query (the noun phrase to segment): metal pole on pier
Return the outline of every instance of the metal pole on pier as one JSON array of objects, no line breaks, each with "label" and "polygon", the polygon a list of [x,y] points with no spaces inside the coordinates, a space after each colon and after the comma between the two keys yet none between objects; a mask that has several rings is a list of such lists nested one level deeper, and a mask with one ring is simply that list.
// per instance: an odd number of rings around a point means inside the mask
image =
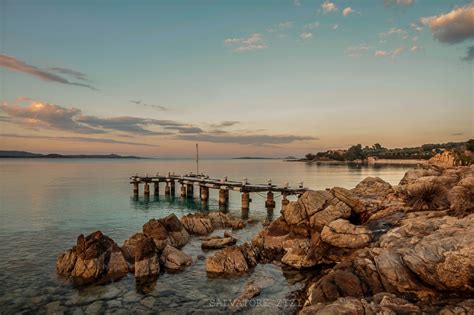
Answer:
[{"label": "metal pole on pier", "polygon": [[196,142],[196,175],[199,175],[199,154],[198,145]]}]

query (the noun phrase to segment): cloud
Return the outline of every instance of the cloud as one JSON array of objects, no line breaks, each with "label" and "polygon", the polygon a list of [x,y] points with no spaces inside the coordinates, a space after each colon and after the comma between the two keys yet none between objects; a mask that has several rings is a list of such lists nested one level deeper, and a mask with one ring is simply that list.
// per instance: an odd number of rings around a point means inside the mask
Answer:
[{"label": "cloud", "polygon": [[239,121],[224,121],[219,123],[213,124],[209,125],[214,128],[220,128],[233,126],[240,123]]},{"label": "cloud", "polygon": [[329,1],[325,1],[325,2],[321,4],[321,8],[325,14],[326,13],[333,12],[338,10],[337,6],[333,3]]},{"label": "cloud", "polygon": [[[0,107],[2,111],[9,115],[8,120],[26,126],[66,131],[84,134],[103,134],[113,131],[118,131],[132,134],[149,136],[164,135],[172,135],[176,133],[201,133],[203,130],[194,126],[171,120],[164,120],[126,116],[118,117],[104,118],[88,115],[84,115],[80,109],[74,108],[67,108],[57,105],[36,101],[23,97],[19,97],[16,102],[30,102],[29,106],[22,106],[17,103],[11,104],[4,102]],[[147,129],[144,127],[157,127],[163,130],[157,131]]]},{"label": "cloud", "polygon": [[423,30],[423,27],[417,23],[411,23],[410,25],[415,31],[420,32]]},{"label": "cloud", "polygon": [[293,21],[285,21],[267,28],[266,30],[269,32],[279,32],[287,30],[293,27]]},{"label": "cloud", "polygon": [[48,136],[31,135],[25,134],[27,135],[15,134],[0,134],[1,137],[15,138],[36,139],[57,140],[61,141],[82,142],[100,143],[113,144],[122,144],[138,146],[147,146],[158,147],[159,145],[132,142],[103,138],[96,138],[76,137],[56,136],[58,137]]},{"label": "cloud", "polygon": [[351,46],[346,49],[346,54],[351,57],[359,57],[363,55],[368,52],[371,48],[371,47],[364,43],[354,46]]},{"label": "cloud", "polygon": [[420,46],[414,45],[410,48],[410,51],[414,52],[418,52],[421,48]]},{"label": "cloud", "polygon": [[141,105],[146,107],[150,107],[159,110],[167,110],[167,108],[165,106],[149,104],[145,103],[140,100],[130,100],[130,102],[135,104],[137,105]]},{"label": "cloud", "polygon": [[52,67],[54,68],[50,68],[50,70],[63,74],[71,76],[78,80],[79,80],[87,82],[91,82],[93,81],[89,80],[85,74],[81,72],[74,70],[66,68],[56,67]]},{"label": "cloud", "polygon": [[261,50],[267,48],[267,46],[264,41],[263,35],[259,33],[252,33],[249,37],[245,38],[228,38],[223,41],[225,45],[233,47],[233,52],[247,52]]},{"label": "cloud", "polygon": [[343,16],[347,16],[355,11],[350,7],[346,7],[343,11],[343,13],[342,11]]},{"label": "cloud", "polygon": [[304,40],[308,40],[312,39],[313,35],[311,32],[303,32],[300,34],[300,38]]},{"label": "cloud", "polygon": [[284,144],[288,144],[296,141],[313,140],[318,140],[318,138],[306,136],[282,135],[278,136],[266,135],[221,135],[204,134],[200,135],[181,135],[177,138],[181,140],[192,141],[198,141],[214,143],[231,143],[245,145],[267,145]]},{"label": "cloud", "polygon": [[[62,76],[56,74],[52,72],[47,71],[26,63],[12,56],[9,56],[4,54],[0,54],[0,67],[2,67],[12,71],[28,74],[36,77],[46,81],[60,83],[70,85],[85,87],[95,90],[97,90],[96,88],[88,84],[76,82],[71,81]],[[71,75],[71,71],[74,72],[76,71],[62,68],[52,68],[55,69],[61,69],[62,73],[66,74],[64,71],[69,72],[67,74]],[[77,71],[76,75],[80,73]]]},{"label": "cloud", "polygon": [[471,46],[467,48],[466,56],[465,56],[460,59],[467,61],[473,61],[474,59],[474,46]]},{"label": "cloud", "polygon": [[435,16],[421,18],[421,23],[429,27],[434,37],[441,42],[451,44],[459,43],[470,38],[474,38],[474,6],[472,4],[457,8],[448,13]]},{"label": "cloud", "polygon": [[338,29],[338,24],[334,24],[332,28],[334,30]]},{"label": "cloud", "polygon": [[305,27],[302,28],[312,30],[319,28],[320,24],[319,22],[311,22],[313,23],[309,23],[303,26]]},{"label": "cloud", "polygon": [[296,6],[301,6],[301,4],[300,0],[293,0],[293,4]]},{"label": "cloud", "polygon": [[73,118],[81,114],[81,110],[74,108],[66,108],[56,105],[42,102],[32,101],[29,106],[11,105],[4,103],[0,105],[0,109],[11,117],[20,119],[22,124],[27,124],[30,126],[35,126],[44,128],[75,132],[85,134],[102,134],[106,132],[89,127],[78,123]]},{"label": "cloud", "polygon": [[375,57],[387,57],[391,56],[393,58],[402,54],[405,50],[405,48],[404,47],[400,47],[391,51],[377,50],[374,54]]},{"label": "cloud", "polygon": [[393,35],[398,35],[405,39],[407,35],[407,32],[404,30],[400,28],[393,28],[395,27],[391,28],[387,31],[379,33],[379,37],[381,38],[385,38],[390,36]]},{"label": "cloud", "polygon": [[414,0],[384,0],[384,4],[387,6],[410,6],[416,1]]}]

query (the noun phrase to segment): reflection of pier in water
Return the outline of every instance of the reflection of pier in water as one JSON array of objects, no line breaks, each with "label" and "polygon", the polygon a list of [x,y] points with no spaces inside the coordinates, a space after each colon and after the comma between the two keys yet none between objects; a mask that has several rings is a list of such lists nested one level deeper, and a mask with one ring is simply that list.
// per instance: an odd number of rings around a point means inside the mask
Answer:
[{"label": "reflection of pier in water", "polygon": [[[218,195],[219,209],[227,212],[229,204],[229,191],[241,192],[242,217],[248,217],[251,199],[251,193],[257,194],[266,193],[265,198],[265,205],[270,215],[273,211],[276,205],[275,198],[281,197],[282,210],[289,202],[287,197],[291,195],[300,195],[309,189],[303,187],[303,182],[297,187],[291,187],[287,184],[283,186],[273,185],[270,180],[265,184],[250,184],[245,177],[241,182],[228,180],[227,177],[220,179],[213,179],[204,175],[188,174],[181,176],[169,173],[165,176],[161,176],[157,173],[156,176],[132,176],[129,181],[133,186],[133,192],[134,200],[139,203],[141,202],[146,203],[162,200],[160,196],[160,184],[164,182],[164,192],[165,200],[172,202],[180,201],[185,202],[187,206],[204,210],[208,210],[209,193],[209,189],[214,189],[218,190]],[[194,197],[194,190],[195,186],[199,187],[198,203]],[[176,183],[180,184],[180,199],[176,198]],[[139,199],[140,184],[143,184],[144,199]],[[153,185],[153,198],[150,200],[150,186]],[[278,197],[273,193],[279,193]]]}]

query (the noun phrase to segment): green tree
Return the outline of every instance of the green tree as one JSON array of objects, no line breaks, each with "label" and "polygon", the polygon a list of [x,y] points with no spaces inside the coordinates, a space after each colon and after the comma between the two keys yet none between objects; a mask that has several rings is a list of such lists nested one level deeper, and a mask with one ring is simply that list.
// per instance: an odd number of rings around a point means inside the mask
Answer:
[{"label": "green tree", "polygon": [[474,152],[474,139],[471,139],[467,141],[466,144],[466,149],[472,152]]}]

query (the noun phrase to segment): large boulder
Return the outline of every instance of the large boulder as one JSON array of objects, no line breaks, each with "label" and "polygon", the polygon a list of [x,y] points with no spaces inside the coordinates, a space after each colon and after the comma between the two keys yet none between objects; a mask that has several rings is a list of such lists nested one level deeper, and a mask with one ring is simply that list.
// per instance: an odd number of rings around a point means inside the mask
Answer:
[{"label": "large boulder", "polygon": [[177,249],[171,246],[167,245],[162,252],[160,257],[160,261],[163,266],[167,269],[173,271],[179,271],[192,264],[192,258],[188,255]]},{"label": "large boulder", "polygon": [[321,239],[325,242],[333,246],[344,248],[359,248],[363,247],[367,245],[371,242],[372,238],[370,230],[364,226],[357,226],[352,224],[348,221],[343,219],[339,219],[329,223],[329,224],[324,227],[321,233]]},{"label": "large boulder", "polygon": [[246,243],[240,246],[228,247],[218,251],[214,255],[207,258],[206,263],[206,272],[213,274],[237,274],[246,272],[257,264],[258,260],[258,252],[256,248]]},{"label": "large boulder", "polygon": [[207,216],[211,221],[212,225],[214,229],[224,228],[241,229],[245,227],[246,223],[242,220],[234,217],[228,213],[218,212],[208,212]]},{"label": "large boulder", "polygon": [[71,279],[75,283],[79,284],[102,283],[117,280],[125,276],[128,272],[128,266],[120,249],[116,243],[110,238],[99,231],[90,234],[86,237],[82,234],[78,237],[76,245],[58,257],[56,267],[58,274]]},{"label": "large boulder", "polygon": [[180,248],[187,244],[189,240],[189,235],[185,228],[181,222],[176,216],[175,214],[171,214],[161,219],[152,219],[147,222],[143,227],[143,233],[147,236],[152,237],[158,249],[161,250],[167,245],[170,245],[177,248]]}]

